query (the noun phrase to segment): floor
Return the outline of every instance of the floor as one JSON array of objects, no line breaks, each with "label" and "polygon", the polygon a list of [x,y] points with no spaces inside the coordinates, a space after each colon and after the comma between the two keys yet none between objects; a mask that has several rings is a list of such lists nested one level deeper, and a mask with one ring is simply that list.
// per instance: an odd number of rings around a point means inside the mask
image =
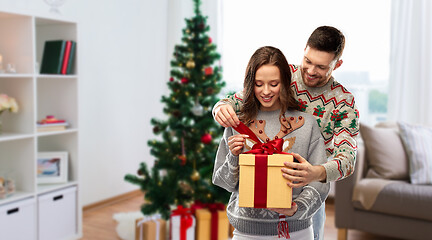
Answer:
[{"label": "floor", "polygon": [[[113,218],[113,214],[123,212],[134,212],[139,210],[141,205],[143,202],[143,195],[138,195],[127,200],[120,201],[109,205],[94,209],[84,211],[83,216],[83,238],[80,240],[121,240],[117,235],[115,228],[116,228],[117,222]],[[334,225],[334,205],[329,202],[326,207],[325,240],[337,240],[337,230]],[[353,230],[348,230],[348,240],[396,240],[396,239],[379,236]]]}]

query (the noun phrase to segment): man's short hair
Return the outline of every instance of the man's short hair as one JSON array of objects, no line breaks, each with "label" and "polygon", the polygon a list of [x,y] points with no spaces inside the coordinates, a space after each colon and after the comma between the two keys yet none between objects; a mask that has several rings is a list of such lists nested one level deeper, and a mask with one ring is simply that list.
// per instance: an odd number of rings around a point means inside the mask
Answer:
[{"label": "man's short hair", "polygon": [[320,51],[324,51],[330,53],[334,53],[337,60],[341,57],[345,44],[345,38],[341,31],[333,27],[329,26],[321,26],[314,30],[310,36],[307,42],[307,46],[316,49]]}]

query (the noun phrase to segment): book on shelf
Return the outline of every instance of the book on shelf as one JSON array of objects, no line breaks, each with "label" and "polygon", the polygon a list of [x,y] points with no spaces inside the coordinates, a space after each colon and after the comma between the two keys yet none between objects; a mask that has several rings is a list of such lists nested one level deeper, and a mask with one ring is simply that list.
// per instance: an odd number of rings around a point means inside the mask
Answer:
[{"label": "book on shelf", "polygon": [[64,55],[62,63],[61,74],[66,74],[67,70],[67,66],[68,64],[69,58],[71,51],[71,41],[66,41],[65,49],[64,51]]},{"label": "book on shelf", "polygon": [[41,127],[41,128],[45,127],[60,126],[68,126],[68,123],[66,122],[50,123],[42,123],[38,122],[37,125],[37,127]]},{"label": "book on shelf", "polygon": [[39,127],[38,125],[37,132],[44,132],[57,131],[61,131],[66,130],[66,125],[56,125],[54,126],[49,126]]},{"label": "book on shelf", "polygon": [[47,74],[58,74],[61,72],[61,68],[64,56],[63,56],[66,43],[66,41],[62,40],[53,40],[49,41],[46,41],[44,47],[41,66],[40,73]]},{"label": "book on shelf", "polygon": [[76,43],[75,41],[71,41],[71,46],[68,62],[66,72],[65,74],[71,74],[72,72],[73,67],[74,65],[74,61],[76,49]]},{"label": "book on shelf", "polygon": [[42,119],[41,121],[37,122],[37,131],[39,132],[56,131],[60,131],[65,130],[68,125],[69,125],[67,121],[62,119],[58,119],[53,116],[55,115],[47,115],[46,118]]},{"label": "book on shelf", "polygon": [[42,62],[40,72],[42,74],[71,74],[72,67],[75,53],[76,46],[76,42],[71,40],[51,40],[45,42],[42,58]]},{"label": "book on shelf", "polygon": [[55,131],[59,131],[66,130],[66,129],[69,124],[66,122],[45,123],[43,123],[37,122],[37,132],[42,132]]}]

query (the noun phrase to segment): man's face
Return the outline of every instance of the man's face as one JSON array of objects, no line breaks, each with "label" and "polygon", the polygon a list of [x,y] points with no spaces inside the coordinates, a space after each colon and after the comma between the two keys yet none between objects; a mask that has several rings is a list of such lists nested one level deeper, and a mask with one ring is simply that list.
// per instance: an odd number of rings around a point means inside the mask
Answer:
[{"label": "man's face", "polygon": [[302,62],[301,69],[303,80],[306,86],[311,87],[321,87],[325,85],[329,80],[331,78],[332,72],[342,64],[342,60],[337,61],[335,58],[334,60],[335,54],[317,50],[308,46],[307,46],[304,52],[304,56]]}]

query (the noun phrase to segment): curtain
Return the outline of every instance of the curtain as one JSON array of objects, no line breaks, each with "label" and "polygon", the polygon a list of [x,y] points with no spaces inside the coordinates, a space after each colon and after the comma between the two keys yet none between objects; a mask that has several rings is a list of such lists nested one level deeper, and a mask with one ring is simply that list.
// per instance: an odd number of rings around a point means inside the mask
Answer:
[{"label": "curtain", "polygon": [[398,121],[403,121],[416,124],[421,124],[432,125],[432,46],[432,1],[428,0],[392,0],[391,27],[390,67],[389,82],[389,91],[388,108],[389,120]]}]

